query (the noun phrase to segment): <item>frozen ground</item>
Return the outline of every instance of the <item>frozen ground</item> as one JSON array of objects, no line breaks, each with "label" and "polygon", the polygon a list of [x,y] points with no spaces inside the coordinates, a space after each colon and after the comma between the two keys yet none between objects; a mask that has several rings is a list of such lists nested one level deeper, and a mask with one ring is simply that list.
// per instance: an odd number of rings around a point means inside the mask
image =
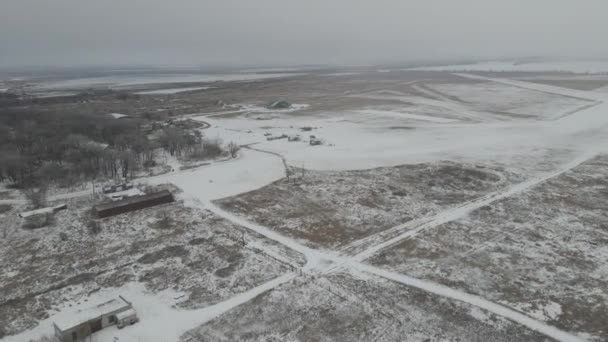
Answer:
[{"label": "frozen ground", "polygon": [[83,90],[91,88],[130,89],[140,86],[158,84],[178,84],[219,82],[242,81],[251,81],[299,75],[291,73],[245,73],[223,74],[170,74],[163,73],[159,74],[144,74],[133,76],[129,75],[79,78],[53,80],[32,82],[27,88],[31,91],[36,92],[49,92],[61,90]]},{"label": "frozen ground", "polygon": [[516,118],[555,119],[568,114],[579,108],[587,106],[594,102],[581,99],[540,92],[536,92],[521,88],[502,84],[485,82],[471,85],[455,84],[448,84],[430,85],[435,90],[455,97],[460,100],[468,103],[478,110],[495,113],[501,113],[507,116],[511,115]]},{"label": "frozen ground", "polygon": [[579,62],[575,61],[571,62],[563,61],[565,62],[482,62],[474,64],[454,65],[436,66],[416,68],[410,70],[443,71],[465,71],[469,72],[482,71],[509,72],[566,72],[584,74],[591,74],[608,73],[608,61],[589,61]]},{"label": "frozen ground", "polygon": [[602,155],[525,192],[479,208],[463,218],[435,227],[378,254],[373,260],[374,264],[381,265],[398,272],[443,283],[516,308],[532,316],[564,328],[588,333],[602,340],[608,339],[606,320],[608,316],[608,267],[608,235],[605,203],[608,157]]},{"label": "frozen ground", "polygon": [[[469,75],[400,71],[348,74],[335,77],[314,76],[237,85],[191,94],[177,94],[173,102],[223,99],[231,106],[189,115],[208,124],[202,134],[244,144],[237,159],[148,178],[150,184],[174,183],[183,191],[171,211],[177,230],[160,230],[162,210],[149,210],[112,219],[99,238],[90,238],[82,221],[86,201],[72,200],[75,209],[59,222],[70,233],[65,243],[52,228],[31,232],[15,229],[1,246],[2,260],[19,260],[5,265],[0,285],[12,301],[0,305],[0,312],[10,319],[9,334],[43,323],[38,329],[3,339],[9,341],[37,336],[57,311],[62,315],[69,311],[63,304],[98,298],[95,294],[126,292],[142,310],[142,322],[123,330],[110,329],[94,336],[101,341],[175,340],[192,341],[347,341],[562,341],[605,340],[605,233],[603,206],[605,157],[590,159],[608,149],[606,94],[552,84]],[[288,111],[269,111],[262,106],[279,97],[302,105]],[[82,252],[110,253],[93,264]],[[282,135],[301,136],[301,141],[267,140]],[[321,147],[308,144],[310,134],[325,141]],[[87,273],[103,272],[93,279],[78,276],[87,265]],[[175,322],[165,331],[157,331],[160,322]],[[474,93],[492,93],[491,101]],[[500,115],[502,109],[519,115]],[[45,283],[56,285],[47,293]]]},{"label": "frozen ground", "polygon": [[[234,226],[206,211],[185,207],[179,202],[130,214],[100,220],[101,231],[95,235],[89,230],[90,208],[95,201],[82,197],[68,202],[69,210],[57,214],[55,223],[48,227],[32,231],[21,229],[19,220],[15,219],[19,206],[7,215],[12,219],[1,223],[10,225],[7,236],[0,241],[0,260],[12,262],[3,265],[3,271],[0,275],[0,330],[5,334],[12,334],[35,326],[38,321],[68,308],[68,303],[87,301],[92,304],[98,297],[86,298],[105,288],[120,287],[136,281],[146,288],[150,297],[166,289],[181,293],[177,306],[190,309],[206,307],[237,295],[283,274],[291,267],[287,261],[297,264],[301,260],[298,255],[258,236]],[[260,252],[260,247],[273,251],[272,255]],[[13,341],[22,341],[20,336]]]},{"label": "frozen ground", "polygon": [[210,89],[210,87],[185,87],[181,88],[174,88],[160,89],[144,91],[137,92],[134,94],[143,95],[165,95],[176,94],[182,92],[186,92],[193,91]]},{"label": "frozen ground", "polygon": [[272,228],[312,246],[334,249],[407,221],[436,213],[449,207],[475,198],[522,180],[522,176],[500,169],[493,169],[484,164],[470,165],[445,162],[402,166],[361,171],[334,172],[330,171],[305,171],[294,169],[292,180],[283,179],[259,190],[217,201],[226,210],[241,214],[250,220]]},{"label": "frozen ground", "polygon": [[443,299],[412,288],[403,287],[387,281],[370,277],[361,279],[361,275],[353,276],[347,272],[321,277],[309,277],[285,284],[271,292],[260,296],[199,328],[189,331],[183,341],[333,341],[479,341],[546,341],[545,337],[522,328],[505,319],[464,304]]}]

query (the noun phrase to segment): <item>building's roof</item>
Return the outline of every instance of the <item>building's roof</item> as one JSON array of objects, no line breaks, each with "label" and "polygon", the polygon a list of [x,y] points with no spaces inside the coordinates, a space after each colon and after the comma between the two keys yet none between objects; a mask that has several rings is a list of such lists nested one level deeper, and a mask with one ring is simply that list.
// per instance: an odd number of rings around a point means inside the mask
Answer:
[{"label": "building's roof", "polygon": [[45,207],[47,208],[42,208],[30,211],[23,212],[18,215],[23,218],[27,218],[32,216],[46,214],[50,214],[54,212],[52,207]]},{"label": "building's roof", "polygon": [[23,218],[27,218],[33,216],[45,214],[51,214],[58,210],[65,208],[65,204],[61,204],[53,207],[47,207],[25,212],[19,213],[19,216]]},{"label": "building's roof", "polygon": [[130,197],[118,201],[107,203],[102,204],[95,206],[95,210],[99,212],[114,208],[126,206],[136,203],[138,203],[156,199],[161,198],[168,196],[172,196],[171,192],[167,190],[162,191],[146,195]]},{"label": "building's roof", "polygon": [[79,310],[57,320],[53,323],[62,331],[65,331],[109,313],[122,310],[127,310],[131,308],[130,304],[121,298],[116,298],[89,308]]},{"label": "building's roof", "polygon": [[116,315],[117,320],[121,320],[132,316],[137,316],[136,312],[134,309],[131,309],[124,311],[117,314]]}]

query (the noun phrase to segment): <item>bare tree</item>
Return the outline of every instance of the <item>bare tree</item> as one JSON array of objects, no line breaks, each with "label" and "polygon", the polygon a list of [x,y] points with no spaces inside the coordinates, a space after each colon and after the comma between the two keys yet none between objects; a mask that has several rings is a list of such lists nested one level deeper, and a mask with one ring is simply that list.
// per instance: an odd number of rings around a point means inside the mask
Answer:
[{"label": "bare tree", "polygon": [[42,208],[46,205],[47,197],[47,189],[46,185],[41,185],[37,187],[33,186],[28,186],[23,189],[23,193],[26,198],[31,204],[34,209]]},{"label": "bare tree", "polygon": [[94,220],[90,220],[87,225],[88,227],[89,233],[92,235],[98,235],[101,231],[102,229],[101,225],[98,221]]},{"label": "bare tree", "polygon": [[170,214],[165,210],[161,210],[157,215],[158,220],[156,224],[159,229],[166,229],[170,228],[172,224],[172,220]]},{"label": "bare tree", "polygon": [[230,154],[232,158],[236,158],[240,149],[240,147],[237,143],[233,142],[228,143],[228,147]]}]

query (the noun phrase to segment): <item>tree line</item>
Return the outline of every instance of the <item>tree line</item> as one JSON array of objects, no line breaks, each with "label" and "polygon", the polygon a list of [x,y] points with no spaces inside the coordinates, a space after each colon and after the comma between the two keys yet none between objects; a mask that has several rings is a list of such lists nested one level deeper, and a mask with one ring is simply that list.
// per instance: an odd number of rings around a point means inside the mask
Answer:
[{"label": "tree line", "polygon": [[[0,108],[0,181],[10,181],[20,187],[36,186],[53,183],[63,186],[101,178],[124,178],[131,177],[135,171],[155,165],[155,152],[159,147],[176,157],[212,157],[223,152],[220,142],[205,141],[199,131],[163,124],[155,126],[145,119],[129,117],[116,119],[104,114],[61,112],[15,108]],[[156,138],[150,139],[151,134]]]}]

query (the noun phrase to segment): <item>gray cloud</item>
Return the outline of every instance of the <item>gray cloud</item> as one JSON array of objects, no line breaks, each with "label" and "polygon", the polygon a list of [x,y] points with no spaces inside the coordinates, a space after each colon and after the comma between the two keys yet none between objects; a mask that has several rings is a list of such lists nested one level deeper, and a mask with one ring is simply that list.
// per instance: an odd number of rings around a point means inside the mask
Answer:
[{"label": "gray cloud", "polygon": [[608,2],[603,0],[365,0],[104,0],[2,0],[0,7],[0,66],[38,65],[145,64],[267,64],[356,64],[463,58],[488,58],[534,56],[599,58],[608,55],[605,36],[608,32],[608,22],[604,17],[608,10]]}]

